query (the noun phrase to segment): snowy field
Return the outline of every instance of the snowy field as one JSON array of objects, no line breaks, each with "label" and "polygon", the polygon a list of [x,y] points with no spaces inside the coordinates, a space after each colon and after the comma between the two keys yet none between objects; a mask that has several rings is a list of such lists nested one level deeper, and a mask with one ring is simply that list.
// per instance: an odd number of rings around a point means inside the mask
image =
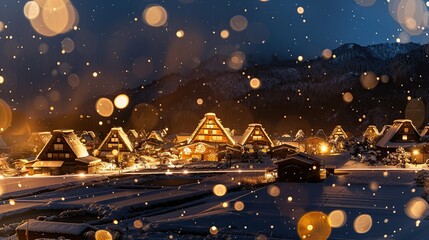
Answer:
[{"label": "snowy field", "polygon": [[[184,174],[182,170],[168,174],[131,173],[120,176],[96,176],[32,177],[6,178],[0,179],[1,192],[0,213],[0,239],[6,239],[14,233],[14,229],[22,220],[45,216],[41,219],[64,222],[85,222],[101,229],[116,229],[122,233],[122,239],[299,239],[296,226],[303,215],[312,211],[322,212],[335,220],[329,228],[317,221],[310,226],[315,235],[329,230],[329,239],[426,239],[429,225],[425,218],[427,206],[409,205],[410,200],[423,195],[423,188],[415,186],[414,178],[417,172],[411,170],[383,169],[359,171],[347,170],[341,175],[331,176],[322,183],[283,183],[261,184],[259,180],[263,179],[263,173],[252,167],[240,165],[240,169],[215,174],[202,171]],[[337,167],[350,168],[344,165],[348,159],[343,155],[325,157]]]}]

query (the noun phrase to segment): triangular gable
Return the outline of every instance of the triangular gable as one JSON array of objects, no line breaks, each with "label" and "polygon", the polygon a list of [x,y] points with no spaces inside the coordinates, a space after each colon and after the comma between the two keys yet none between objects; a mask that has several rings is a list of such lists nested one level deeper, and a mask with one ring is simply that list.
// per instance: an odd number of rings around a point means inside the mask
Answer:
[{"label": "triangular gable", "polygon": [[380,134],[376,126],[374,125],[369,125],[365,131],[364,130],[363,137],[367,138],[365,137],[371,137],[378,136]]},{"label": "triangular gable", "polygon": [[348,139],[348,136],[347,135],[341,126],[342,125],[337,125],[333,130],[330,136],[330,139],[339,139],[337,138],[341,137],[345,139]]},{"label": "triangular gable", "polygon": [[129,137],[138,138],[139,138],[139,135],[137,131],[133,129],[130,129],[127,134]]},{"label": "triangular gable", "polygon": [[40,146],[42,147],[51,139],[52,135],[50,132],[33,132],[30,137],[27,141],[26,144],[31,145]]},{"label": "triangular gable", "polygon": [[389,147],[406,146],[410,144],[414,144],[420,140],[420,134],[416,128],[413,124],[411,120],[405,119],[401,119],[399,120],[395,120],[393,124],[382,137],[377,144],[378,147],[389,148]]},{"label": "triangular gable", "polygon": [[247,128],[242,137],[240,141],[239,140],[240,145],[250,144],[253,142],[264,142],[271,147],[275,146],[274,145],[271,139],[264,129],[261,124],[249,124],[248,128]]},{"label": "triangular gable", "polygon": [[429,135],[429,126],[425,126],[423,130],[422,130],[420,134],[422,138],[423,137]]},{"label": "triangular gable", "polygon": [[318,129],[316,132],[315,136],[318,137],[325,139],[327,138],[327,136],[323,129]]},{"label": "triangular gable", "polygon": [[[122,128],[123,127],[114,127],[104,139],[103,141],[97,150],[98,154],[99,153],[104,150],[109,149],[118,149],[117,145],[114,147],[109,147],[109,144],[123,144],[128,152],[133,152],[134,148],[130,140],[127,135]],[[118,138],[116,142],[116,139],[112,142],[112,137],[113,138]],[[114,137],[115,135],[116,133],[116,137]]]},{"label": "triangular gable", "polygon": [[146,141],[147,140],[151,140],[149,139],[155,140],[159,142],[164,142],[160,134],[156,131],[151,131],[147,137]]},{"label": "triangular gable", "polygon": [[[52,136],[47,144],[43,148],[39,153],[36,159],[48,159],[47,154],[53,150],[56,151],[62,151],[72,153],[74,154],[75,158],[85,157],[89,155],[86,148],[81,142],[73,130],[54,130]],[[64,150],[55,150],[55,144],[63,145],[60,147]]]},{"label": "triangular gable", "polygon": [[235,146],[235,142],[230,135],[223,126],[220,121],[216,116],[215,113],[206,113],[204,118],[200,122],[197,127],[188,140],[188,144],[193,143],[199,141],[211,142],[216,143],[227,143]]},{"label": "triangular gable", "polygon": [[384,135],[392,126],[393,125],[384,125],[381,131],[380,130],[380,135]]}]

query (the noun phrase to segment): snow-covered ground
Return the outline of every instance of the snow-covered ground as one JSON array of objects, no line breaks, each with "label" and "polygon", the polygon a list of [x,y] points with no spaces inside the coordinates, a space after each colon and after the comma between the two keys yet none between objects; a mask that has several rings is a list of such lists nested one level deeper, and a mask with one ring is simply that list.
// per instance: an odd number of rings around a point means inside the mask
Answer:
[{"label": "snow-covered ground", "polygon": [[[425,214],[412,218],[406,214],[405,207],[412,199],[423,195],[423,188],[414,186],[416,171],[397,171],[397,169],[381,169],[375,172],[368,167],[360,166],[363,170],[357,171],[347,165],[348,158],[346,154],[325,156],[326,165],[334,165],[343,170],[344,175],[331,176],[322,183],[284,183],[260,184],[264,173],[256,166],[244,165],[215,174],[190,168],[185,174],[183,169],[172,171],[168,174],[149,175],[145,173],[125,173],[121,176],[96,176],[32,177],[10,178],[0,179],[1,186],[0,219],[0,234],[3,225],[14,227],[19,222],[28,218],[27,215],[35,211],[56,221],[86,222],[99,228],[120,228],[129,239],[298,239],[297,224],[303,215],[312,211],[322,212],[327,215],[335,210],[345,215],[344,226],[330,229],[329,239],[424,239],[429,233],[427,221],[423,219]],[[318,234],[322,225],[316,223],[310,229]],[[223,191],[213,191],[216,185]],[[368,218],[357,218],[363,216]]]}]

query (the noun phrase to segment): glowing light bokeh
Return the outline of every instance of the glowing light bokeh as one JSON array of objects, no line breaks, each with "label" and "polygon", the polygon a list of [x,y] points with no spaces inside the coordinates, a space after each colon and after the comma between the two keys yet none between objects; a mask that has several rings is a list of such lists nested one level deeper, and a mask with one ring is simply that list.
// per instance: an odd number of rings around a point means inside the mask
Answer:
[{"label": "glowing light bokeh", "polygon": [[353,97],[352,93],[348,92],[346,92],[342,95],[344,96],[342,97],[344,102],[349,103],[353,101]]},{"label": "glowing light bokeh", "polygon": [[236,52],[233,52],[228,60],[227,64],[229,68],[236,70],[238,70],[242,68],[244,64],[245,58],[246,60],[245,55],[244,53],[239,51],[234,51]]},{"label": "glowing light bokeh", "polygon": [[127,107],[129,103],[129,97],[125,94],[121,94],[117,96],[116,96],[114,100],[114,104],[116,108],[121,109],[123,109]]},{"label": "glowing light bokeh", "polygon": [[216,226],[212,226],[211,228],[210,226],[210,232],[212,235],[216,235],[218,232],[218,228]]},{"label": "glowing light bokeh", "polygon": [[371,216],[367,214],[363,214],[361,215],[360,215],[354,220],[353,225],[355,232],[362,234],[368,232],[372,227],[373,222]]},{"label": "glowing light bokeh", "polygon": [[301,15],[304,14],[304,10],[305,11],[303,7],[301,7],[301,6],[297,8],[297,13]]},{"label": "glowing light bokeh", "polygon": [[241,15],[236,15],[230,19],[230,25],[232,29],[239,32],[244,30],[246,29],[248,25],[248,21],[247,18]]},{"label": "glowing light bokeh", "polygon": [[253,89],[257,89],[260,88],[261,84],[261,81],[257,78],[252,78],[249,83],[251,88]]},{"label": "glowing light bokeh", "polygon": [[114,105],[110,99],[106,98],[101,98],[96,102],[96,106],[95,107],[98,114],[104,117],[109,117],[113,114],[114,110]]},{"label": "glowing light bokeh", "polygon": [[70,53],[73,52],[74,48],[75,48],[75,44],[73,40],[70,38],[66,38],[62,40],[61,43],[62,50],[66,53]]},{"label": "glowing light bokeh", "polygon": [[168,14],[166,10],[162,6],[158,5],[153,5],[146,8],[143,13],[143,21],[148,25],[154,27],[160,27],[167,23],[168,18]]},{"label": "glowing light bokeh", "polygon": [[328,239],[331,233],[331,227],[328,220],[328,216],[322,212],[312,211],[314,212],[309,212],[303,215],[298,222],[297,226],[297,230],[298,234],[301,239]]},{"label": "glowing light bokeh", "polygon": [[186,33],[182,30],[178,30],[176,33],[176,36],[179,38],[183,38],[185,34]]},{"label": "glowing light bokeh", "polygon": [[143,224],[141,220],[136,220],[133,222],[133,226],[138,229],[142,228],[143,226]]},{"label": "glowing light bokeh", "polygon": [[275,197],[279,196],[280,194],[280,188],[278,186],[274,185],[270,185],[267,189],[267,192],[270,196]]},{"label": "glowing light bokeh", "polygon": [[26,18],[30,20],[34,19],[38,17],[40,13],[40,8],[38,4],[34,1],[28,1],[24,6],[24,7],[23,11]]},{"label": "glowing light bokeh", "polygon": [[361,6],[366,7],[372,6],[376,1],[377,0],[355,0],[356,3]]},{"label": "glowing light bokeh", "polygon": [[407,216],[413,219],[419,219],[425,216],[426,215],[429,208],[429,206],[426,200],[420,197],[416,197],[414,198],[413,198],[409,201],[408,202],[405,207],[405,212]]},{"label": "glowing light bokeh", "polygon": [[230,34],[229,31],[224,29],[224,31],[223,29],[220,33],[221,38],[226,39],[228,38]]},{"label": "glowing light bokeh", "polygon": [[10,106],[2,99],[0,99],[0,132],[3,131],[9,127],[12,121],[12,112]]},{"label": "glowing light bokeh", "polygon": [[339,228],[345,225],[347,220],[347,215],[345,211],[341,210],[334,210],[328,215],[329,223],[332,228]]},{"label": "glowing light bokeh", "polygon": [[245,205],[244,204],[242,201],[238,201],[234,203],[234,208],[236,211],[240,211],[244,210]]},{"label": "glowing light bokeh", "polygon": [[377,78],[377,75],[373,72],[363,72],[360,77],[360,81],[362,86],[363,87],[368,90],[372,90],[373,89],[377,86],[379,82]]},{"label": "glowing light bokeh", "polygon": [[218,184],[214,186],[212,190],[215,195],[221,197],[219,196],[223,196],[227,193],[227,189],[225,185],[221,184]]},{"label": "glowing light bokeh", "polygon": [[109,231],[105,230],[99,230],[97,231],[96,231],[95,235],[95,239],[98,240],[113,240],[113,237]]}]

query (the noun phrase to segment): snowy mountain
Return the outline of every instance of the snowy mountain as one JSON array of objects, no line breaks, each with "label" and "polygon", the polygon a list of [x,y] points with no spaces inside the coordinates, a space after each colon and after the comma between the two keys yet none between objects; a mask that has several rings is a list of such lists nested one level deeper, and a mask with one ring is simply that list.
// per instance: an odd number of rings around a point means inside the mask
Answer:
[{"label": "snowy mountain", "polygon": [[[130,96],[131,102],[129,107],[116,113],[109,119],[110,123],[102,126],[107,129],[114,125],[120,125],[126,128],[150,128],[168,127],[171,133],[192,132],[205,112],[216,112],[226,127],[242,131],[252,122],[261,122],[269,132],[279,134],[290,133],[295,134],[298,129],[303,129],[307,133],[323,128],[329,133],[335,125],[340,124],[349,132],[360,134],[370,123],[380,127],[391,123],[393,119],[406,117],[406,107],[409,97],[419,99],[425,103],[429,102],[429,66],[429,45],[388,43],[364,47],[356,44],[345,44],[332,51],[336,57],[328,60],[321,58],[300,62],[295,61],[277,62],[265,65],[248,66],[239,71],[233,71],[227,67],[227,57],[218,55],[203,62],[187,75],[172,74],[157,80],[148,85],[122,91]],[[79,107],[79,114],[67,116],[68,121],[51,121],[50,127],[68,127],[88,129],[99,129],[98,121],[107,119],[98,116],[94,111],[94,101]],[[376,87],[371,90],[364,89],[359,77],[366,72],[373,72],[378,78],[375,82]],[[261,87],[253,90],[249,84],[250,79],[256,77],[261,80]],[[354,96],[350,103],[343,101],[343,95],[347,91]],[[91,115],[91,119],[78,118],[82,115]],[[423,118],[427,119],[428,115],[423,108]],[[46,119],[39,124],[45,124],[51,120]],[[198,104],[197,99],[201,99],[204,103]],[[142,114],[135,116],[141,110]]]}]

